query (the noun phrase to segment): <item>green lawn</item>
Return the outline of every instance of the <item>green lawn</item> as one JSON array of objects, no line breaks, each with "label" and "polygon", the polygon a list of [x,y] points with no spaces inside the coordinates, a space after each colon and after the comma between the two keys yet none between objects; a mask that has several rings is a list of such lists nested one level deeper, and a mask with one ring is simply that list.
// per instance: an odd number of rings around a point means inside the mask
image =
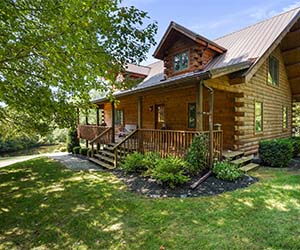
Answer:
[{"label": "green lawn", "polygon": [[96,172],[92,173],[84,172],[73,172],[46,158],[40,158],[0,169],[0,249],[121,249],[158,250],[162,244],[166,250],[173,249],[195,250],[200,249],[250,249],[285,250],[300,249],[300,172],[294,172],[276,169],[261,169],[255,174],[262,179],[259,183],[245,189],[212,197],[186,198],[150,199],[127,191],[125,186],[115,177],[108,173]]}]

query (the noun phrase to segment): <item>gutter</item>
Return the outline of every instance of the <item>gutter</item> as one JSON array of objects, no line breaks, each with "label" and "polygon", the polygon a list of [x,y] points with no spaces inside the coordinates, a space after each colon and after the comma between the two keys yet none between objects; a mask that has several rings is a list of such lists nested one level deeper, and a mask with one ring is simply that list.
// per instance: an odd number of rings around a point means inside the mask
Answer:
[{"label": "gutter", "polygon": [[[210,71],[205,71],[207,72],[198,72],[184,78],[170,79],[165,80],[160,84],[154,85],[156,86],[151,86],[134,90],[127,90],[123,92],[117,93],[114,94],[114,97],[121,97],[129,95],[143,92],[153,90],[160,88],[170,87],[179,83],[184,83],[194,79],[197,80],[207,80],[211,78],[211,74]],[[106,97],[102,98],[90,102],[95,104],[97,103],[102,102],[109,100]]]},{"label": "gutter", "polygon": [[[241,63],[216,69],[209,70],[204,72],[203,71],[194,73],[185,77],[171,78],[163,81],[162,80],[160,84],[156,84],[156,85],[143,88],[139,88],[131,90],[126,90],[122,92],[116,93],[115,92],[114,97],[122,97],[128,95],[139,93],[155,89],[168,87],[179,83],[183,83],[187,82],[191,80],[205,80],[212,79],[235,72],[247,69],[251,66],[253,62],[251,61],[247,61]],[[99,99],[91,101],[91,103],[95,104],[101,102],[107,101],[109,100],[105,97]]]}]

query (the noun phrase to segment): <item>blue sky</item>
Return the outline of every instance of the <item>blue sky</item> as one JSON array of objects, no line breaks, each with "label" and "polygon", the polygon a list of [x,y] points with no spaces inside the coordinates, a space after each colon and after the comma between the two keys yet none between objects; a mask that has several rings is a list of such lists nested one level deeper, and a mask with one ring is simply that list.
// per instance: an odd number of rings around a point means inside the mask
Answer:
[{"label": "blue sky", "polygon": [[[245,1],[227,0],[211,0],[207,1],[195,0],[124,0],[122,5],[133,5],[139,9],[147,11],[152,20],[158,21],[158,32],[156,36],[156,41],[159,42],[170,22],[170,21],[174,21],[212,40],[223,35],[237,30],[271,17],[277,14],[288,10],[300,6],[300,0],[249,0]],[[154,61],[152,55],[155,48],[152,48],[148,54],[148,60],[142,64],[150,63]]]}]

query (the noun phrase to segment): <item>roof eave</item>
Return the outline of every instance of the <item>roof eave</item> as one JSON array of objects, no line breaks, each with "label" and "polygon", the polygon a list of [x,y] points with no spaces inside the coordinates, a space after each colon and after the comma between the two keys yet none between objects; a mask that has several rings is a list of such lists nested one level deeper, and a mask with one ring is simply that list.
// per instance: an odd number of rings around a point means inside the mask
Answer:
[{"label": "roof eave", "polygon": [[270,55],[277,47],[292,27],[298,20],[300,17],[300,11],[298,11],[298,12],[295,16],[290,22],[287,26],[276,39],[270,47],[265,52],[261,57],[257,59],[249,69],[249,70],[245,72],[243,76],[245,77],[245,82],[248,82],[253,76],[256,72],[262,65],[265,61]]}]

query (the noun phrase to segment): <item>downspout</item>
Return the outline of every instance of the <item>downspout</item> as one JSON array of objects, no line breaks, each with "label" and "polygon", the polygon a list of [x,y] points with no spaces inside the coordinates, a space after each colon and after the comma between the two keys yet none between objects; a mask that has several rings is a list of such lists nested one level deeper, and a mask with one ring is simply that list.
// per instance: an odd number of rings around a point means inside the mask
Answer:
[{"label": "downspout", "polygon": [[206,85],[204,81],[202,82],[203,86],[209,90],[210,94],[209,109],[209,114],[208,112],[209,118],[209,169],[212,170],[213,164],[213,155],[214,151],[213,138],[213,130],[214,126],[213,123],[213,117],[214,107],[213,109],[214,103],[214,90],[210,87]]}]

